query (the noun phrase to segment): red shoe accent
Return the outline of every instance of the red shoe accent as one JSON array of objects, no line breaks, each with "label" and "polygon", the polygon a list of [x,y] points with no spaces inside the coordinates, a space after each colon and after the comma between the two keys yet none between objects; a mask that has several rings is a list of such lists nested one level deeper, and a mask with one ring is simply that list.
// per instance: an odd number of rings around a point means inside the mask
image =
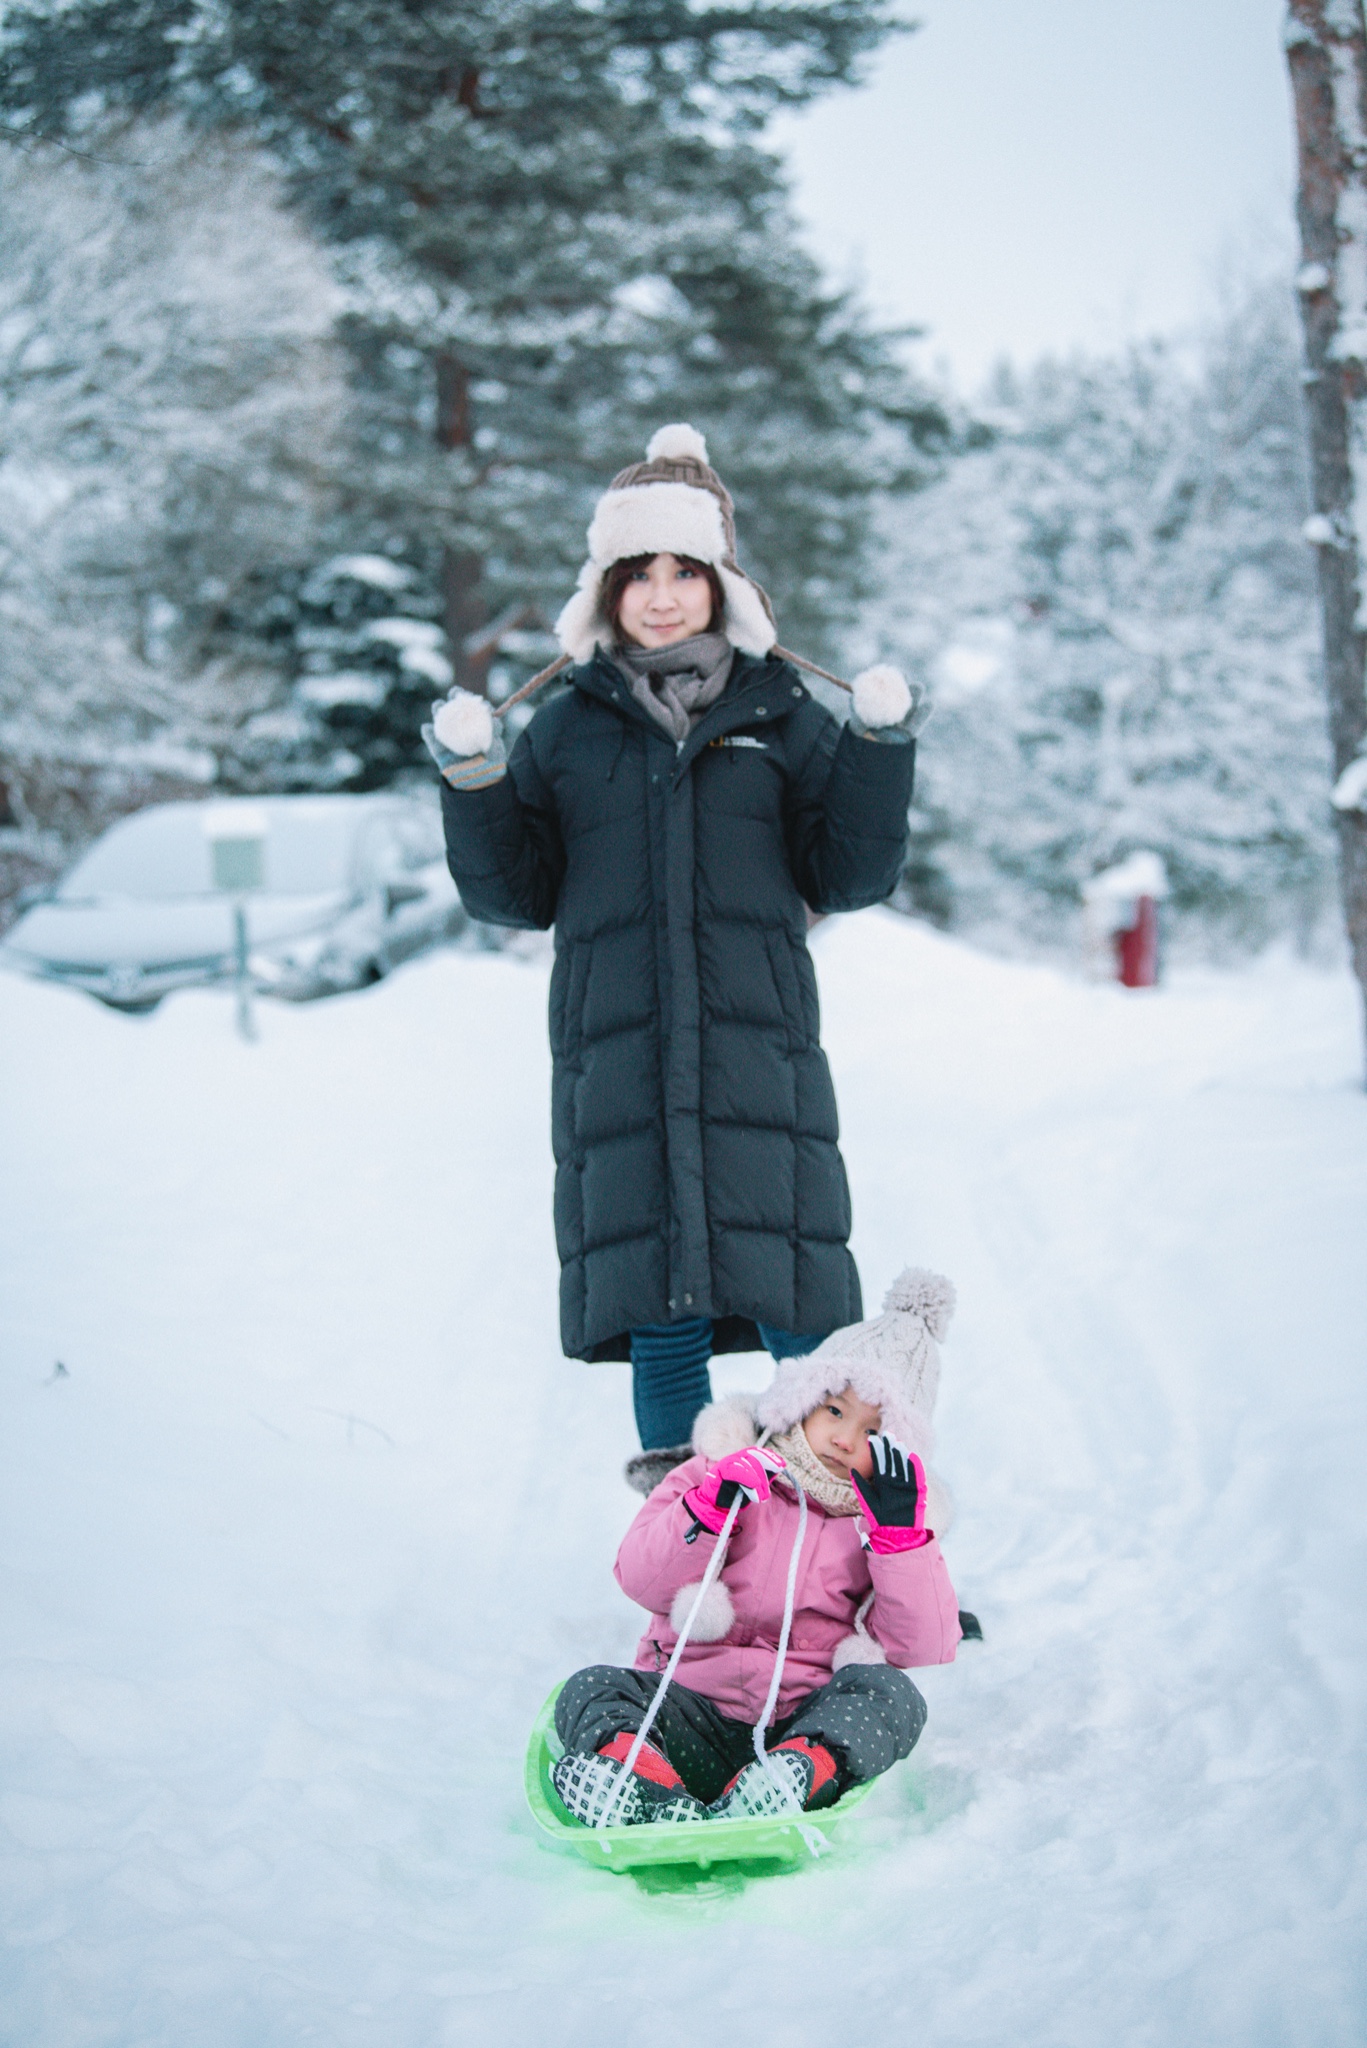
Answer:
[{"label": "red shoe accent", "polygon": [[[648,1782],[669,1790],[684,1789],[683,1781],[663,1753],[648,1741],[641,1748],[633,1770],[633,1776],[639,1776]],[[634,1741],[634,1734],[623,1730],[608,1744],[601,1747],[598,1754],[615,1761],[624,1762]]]},{"label": "red shoe accent", "polygon": [[806,1810],[831,1803],[838,1794],[833,1790],[830,1798],[824,1800],[821,1796],[827,1787],[834,1787],[837,1776],[837,1766],[834,1758],[828,1749],[803,1737],[791,1737],[776,1745],[771,1754],[778,1754],[785,1750],[795,1751],[809,1760],[814,1768],[811,1788],[804,1803]]}]

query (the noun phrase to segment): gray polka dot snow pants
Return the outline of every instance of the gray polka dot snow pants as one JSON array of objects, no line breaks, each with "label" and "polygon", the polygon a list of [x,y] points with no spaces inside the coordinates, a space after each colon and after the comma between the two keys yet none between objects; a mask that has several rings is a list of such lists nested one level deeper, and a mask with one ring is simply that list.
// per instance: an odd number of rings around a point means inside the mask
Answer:
[{"label": "gray polka dot snow pants", "polygon": [[[771,1729],[768,1747],[792,1734],[822,1742],[837,1759],[841,1788],[876,1777],[911,1752],[924,1726],[927,1710],[920,1691],[903,1671],[885,1664],[846,1665]],[[711,1803],[754,1754],[751,1724],[724,1716],[712,1700],[676,1682],[672,1684],[649,1738],[661,1748],[696,1798]],[[564,1684],[556,1703],[556,1729],[566,1750],[592,1755],[622,1731],[636,1732],[659,1686],[656,1673],[602,1665],[581,1669]]]}]

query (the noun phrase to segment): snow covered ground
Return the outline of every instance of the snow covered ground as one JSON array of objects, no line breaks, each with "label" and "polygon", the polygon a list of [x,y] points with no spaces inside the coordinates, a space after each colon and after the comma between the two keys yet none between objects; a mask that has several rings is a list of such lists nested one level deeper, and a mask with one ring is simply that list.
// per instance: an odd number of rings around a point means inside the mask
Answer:
[{"label": "snow covered ground", "polygon": [[[551,1683],[585,1660],[628,1656],[638,1619],[610,1580],[611,1551],[633,1508],[618,1471],[632,1441],[626,1369],[563,1362],[556,1339],[542,958],[445,953],[356,998],[263,1013],[259,1045],[234,1038],[226,997],[187,994],[137,1023],[50,988],[0,979],[0,1493],[5,1561],[0,1636],[0,2038],[18,2048],[438,2048],[438,2043],[816,2046],[838,2039],[1051,2048],[1346,2048],[1364,2033],[1364,1584],[1367,1580],[1367,1101],[1358,1089],[1355,1002],[1346,978],[1275,964],[1135,995],[992,959],[878,912],[824,926],[815,941],[869,1300],[908,1257],[951,1273],[962,1303],[946,1354],[940,1462],[960,1501],[947,1557],[988,1638],[924,1680],[932,1718],[914,1759],[878,1787],[840,1853],[790,1876],[651,1889],[558,1859],[538,1846],[519,1786],[525,1731]],[[719,1385],[760,1384],[760,1358],[728,1362]]]}]

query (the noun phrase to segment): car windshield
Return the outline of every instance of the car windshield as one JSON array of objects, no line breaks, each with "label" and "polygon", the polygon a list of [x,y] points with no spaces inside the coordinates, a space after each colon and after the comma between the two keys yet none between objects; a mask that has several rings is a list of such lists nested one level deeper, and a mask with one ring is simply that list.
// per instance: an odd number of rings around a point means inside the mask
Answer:
[{"label": "car windshield", "polygon": [[[191,897],[214,892],[210,848],[199,803],[155,806],[112,827],[65,878],[58,893],[62,899],[79,900],[108,895],[148,898]],[[349,884],[349,855],[358,817],[348,806],[304,800],[256,803],[253,807],[267,816],[264,893],[308,895],[339,891]]]}]

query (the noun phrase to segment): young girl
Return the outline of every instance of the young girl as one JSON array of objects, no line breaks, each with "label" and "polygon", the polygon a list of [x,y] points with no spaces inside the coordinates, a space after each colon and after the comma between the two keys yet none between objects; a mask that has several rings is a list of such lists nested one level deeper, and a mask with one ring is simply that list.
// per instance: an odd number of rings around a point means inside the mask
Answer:
[{"label": "young girl", "polygon": [[[592,1665],[569,1679],[557,1699],[556,1726],[565,1751],[553,1771],[555,1786],[569,1813],[590,1826],[607,1811],[614,1824],[763,1816],[832,1804],[851,1784],[875,1777],[912,1750],[926,1718],[925,1701],[902,1667],[951,1662],[961,1634],[956,1600],[927,1512],[926,1458],[939,1369],[937,1345],[953,1312],[953,1289],[941,1276],[908,1269],[888,1292],[884,1316],[837,1332],[810,1354],[781,1363],[766,1393],[718,1403],[699,1414],[694,1456],[666,1477],[639,1511],[619,1550],[615,1573],[625,1592],[652,1613],[632,1670]],[[736,1488],[743,1498],[721,1572],[695,1615],[680,1664],[626,1785],[624,1764],[685,1622]],[[755,1725],[764,1718],[780,1643],[789,1575],[802,1517],[788,1651],[765,1737],[768,1766],[755,1755]],[[932,1478],[930,1511],[939,1518],[947,1503]]]},{"label": "young girl", "polygon": [[819,1041],[817,990],[806,943],[807,911],[847,911],[885,898],[903,866],[919,709],[895,670],[871,670],[856,681],[851,721],[840,727],[779,655],[769,599],[737,566],[732,501],[691,426],[664,427],[599,502],[588,536],[589,558],[557,626],[572,687],[537,711],[507,760],[488,704],[462,690],[435,707],[428,742],[441,767],[449,866],[471,916],[494,924],[556,929],[550,1009],[562,1345],[568,1357],[631,1360],[642,1453],[627,1474],[643,1493],[685,1456],[694,1416],[710,1396],[710,1353],[767,1347],[776,1358],[800,1354],[862,1313],[832,1084]]}]

